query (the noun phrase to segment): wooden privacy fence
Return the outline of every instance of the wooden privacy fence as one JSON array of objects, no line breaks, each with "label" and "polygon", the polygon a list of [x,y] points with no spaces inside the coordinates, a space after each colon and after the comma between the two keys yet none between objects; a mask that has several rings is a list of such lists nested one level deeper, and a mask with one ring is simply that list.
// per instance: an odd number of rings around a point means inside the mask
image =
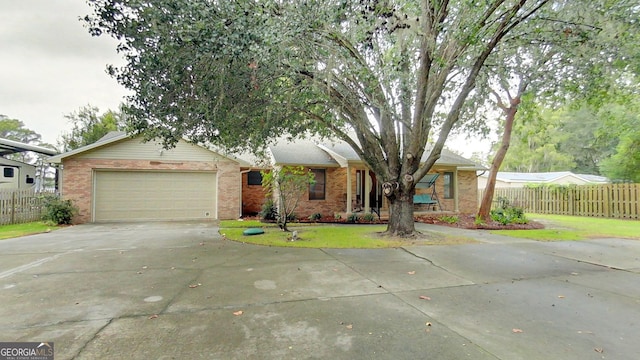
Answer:
[{"label": "wooden privacy fence", "polygon": [[[640,219],[640,184],[604,184],[600,185],[564,186],[549,186],[529,188],[496,188],[494,195],[494,207],[499,205],[499,199],[506,199],[513,205],[523,208],[525,212],[547,214],[569,215],[629,219]],[[480,191],[480,200],[484,191]]]},{"label": "wooden privacy fence", "polygon": [[44,210],[43,203],[44,203],[43,196],[50,193],[35,192],[34,190],[29,189],[27,190],[0,190],[0,225],[23,223],[41,220]]}]

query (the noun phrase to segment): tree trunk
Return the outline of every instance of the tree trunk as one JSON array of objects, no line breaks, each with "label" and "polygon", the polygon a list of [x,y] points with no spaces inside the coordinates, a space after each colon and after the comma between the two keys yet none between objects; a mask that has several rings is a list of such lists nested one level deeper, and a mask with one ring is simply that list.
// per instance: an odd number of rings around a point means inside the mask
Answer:
[{"label": "tree trunk", "polygon": [[389,220],[387,230],[387,234],[395,236],[406,237],[414,235],[415,231],[413,201],[413,194],[416,189],[411,189],[408,194],[404,193],[399,190],[395,192],[394,196],[386,198],[389,200]]},{"label": "tree trunk", "polygon": [[510,141],[513,127],[513,124],[520,100],[520,96],[519,96],[512,100],[509,108],[503,108],[506,115],[504,130],[501,141],[501,145],[494,158],[491,165],[485,190],[483,195],[477,217],[484,221],[488,220],[495,190],[495,186],[497,174],[501,166],[510,145]]}]

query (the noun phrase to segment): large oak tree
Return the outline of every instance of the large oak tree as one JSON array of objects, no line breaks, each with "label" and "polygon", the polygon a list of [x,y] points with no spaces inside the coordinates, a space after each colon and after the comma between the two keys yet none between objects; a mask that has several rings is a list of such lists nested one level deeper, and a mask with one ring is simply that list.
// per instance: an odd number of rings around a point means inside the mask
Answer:
[{"label": "large oak tree", "polygon": [[388,233],[406,236],[414,233],[413,198],[416,183],[428,172],[439,157],[449,133],[459,121],[489,57],[523,24],[543,23],[562,18],[563,2],[548,0],[363,0],[359,1],[333,0],[280,1],[276,0],[90,0],[95,12],[85,18],[93,35],[107,33],[120,40],[119,50],[128,62],[121,68],[110,68],[111,73],[134,94],[129,99],[130,127],[148,138],[159,137],[170,147],[183,135],[196,142],[212,142],[232,150],[243,148],[258,149],[284,133],[294,137],[314,133],[335,136],[349,144],[383,182],[390,209]]}]

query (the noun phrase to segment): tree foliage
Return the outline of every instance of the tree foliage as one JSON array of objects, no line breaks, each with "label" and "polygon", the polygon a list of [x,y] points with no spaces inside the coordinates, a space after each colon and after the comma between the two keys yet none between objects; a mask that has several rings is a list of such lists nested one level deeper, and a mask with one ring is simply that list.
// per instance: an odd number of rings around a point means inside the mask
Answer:
[{"label": "tree foliage", "polygon": [[[556,136],[551,129],[546,128],[529,131],[525,139],[516,139],[518,154],[507,159],[506,155],[512,144],[511,134],[514,127],[534,129],[538,122],[530,121],[526,124],[514,124],[518,118],[524,120],[532,115],[531,110],[524,116],[517,116],[522,105],[531,109],[540,103],[558,103],[569,97],[583,97],[575,91],[587,89],[591,93],[601,90],[594,88],[603,70],[612,73],[626,70],[624,65],[628,65],[628,57],[626,38],[637,29],[637,21],[629,17],[629,11],[638,13],[637,3],[627,1],[593,2],[586,5],[580,2],[554,2],[554,9],[542,9],[538,14],[552,21],[537,23],[528,23],[518,29],[517,34],[500,45],[502,49],[491,55],[489,62],[495,62],[495,66],[488,66],[487,76],[479,78],[478,88],[490,93],[494,98],[484,95],[482,90],[477,91],[478,103],[490,108],[492,101],[505,117],[500,120],[500,143],[496,145],[483,198],[477,216],[487,220],[491,207],[497,172],[502,167],[510,167],[509,160],[516,159],[521,164],[526,163],[533,166],[519,171],[549,171],[548,167],[558,165],[565,168],[573,165],[571,157],[558,151],[556,142],[550,142],[547,136]],[[564,9],[564,17],[557,19],[553,13],[559,8]],[[487,123],[482,124],[479,128],[483,130]],[[544,121],[548,126],[552,121]]]},{"label": "tree foliage", "polygon": [[25,124],[21,121],[16,119],[12,119],[4,115],[0,115],[0,138],[3,138],[29,144],[38,145],[41,140],[41,135],[34,131],[25,127]]},{"label": "tree foliage", "polygon": [[[5,115],[0,115],[0,138],[4,138],[6,139],[33,145],[43,145],[41,141],[41,135],[30,129],[25,127],[25,124],[19,120],[10,118]],[[15,160],[29,163],[37,161],[37,157],[35,157],[31,154],[23,152],[9,155],[5,157]]]},{"label": "tree foliage", "polygon": [[511,146],[501,166],[501,171],[532,172],[566,171],[574,168],[574,163],[572,155],[559,151],[559,145],[568,135],[561,130],[562,124],[559,114],[549,109],[541,109],[533,104],[520,112],[514,127],[514,131],[511,141]]},{"label": "tree foliage", "polygon": [[613,180],[635,180],[640,172],[640,167],[635,166],[634,139],[638,136],[640,125],[640,97],[635,94],[616,91],[599,98],[597,102],[581,100],[575,101],[557,109],[536,105],[523,109],[515,126],[511,149],[506,157],[501,170],[524,172],[569,171],[585,174],[603,175]]},{"label": "tree foliage", "polygon": [[62,134],[58,145],[65,151],[69,151],[87,145],[94,143],[111,131],[122,130],[124,126],[121,114],[115,111],[109,110],[102,114],[99,114],[99,109],[93,106],[87,105],[72,113],[64,115],[73,125],[71,132]]},{"label": "tree foliage", "polygon": [[389,233],[410,235],[414,231],[412,197],[417,183],[436,162],[452,129],[461,119],[462,111],[472,111],[475,85],[490,69],[488,61],[494,53],[508,50],[500,45],[523,35],[519,27],[531,29],[523,46],[539,47],[538,40],[546,36],[543,25],[563,23],[568,11],[584,11],[567,1],[537,0],[431,0],[415,1],[370,0],[354,1],[332,0],[291,1],[263,0],[216,1],[198,0],[90,0],[95,13],[85,18],[92,34],[99,35],[105,32],[120,40],[119,51],[124,54],[128,64],[121,68],[110,68],[111,73],[133,93],[128,102],[132,129],[149,137],[161,137],[168,146],[184,135],[195,141],[213,142],[231,149],[246,148],[257,149],[283,134],[293,137],[312,133],[331,134],[348,143],[384,183],[390,208]]}]

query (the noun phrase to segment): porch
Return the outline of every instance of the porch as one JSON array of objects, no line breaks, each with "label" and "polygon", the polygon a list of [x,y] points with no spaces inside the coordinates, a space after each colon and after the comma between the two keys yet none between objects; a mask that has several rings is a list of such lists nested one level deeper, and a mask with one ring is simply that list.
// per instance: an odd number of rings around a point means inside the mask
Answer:
[{"label": "porch", "polygon": [[[452,216],[457,215],[460,213],[455,211],[439,210],[432,211],[428,210],[414,210],[414,217],[429,217]],[[388,221],[389,217],[389,210],[382,210],[379,215],[371,212],[367,213],[363,211],[359,211],[350,213],[343,212],[334,214],[340,216],[344,219],[346,219],[353,214],[354,214],[361,218],[367,214],[373,214],[376,220]]]},{"label": "porch", "polygon": [[[416,184],[416,191],[414,197],[414,212],[418,214],[455,214],[459,212],[459,182],[458,169],[454,167],[437,168],[433,173],[428,174]],[[343,214],[365,214],[372,213],[382,218],[384,213],[388,213],[388,201],[383,195],[382,182],[378,180],[373,172],[360,164],[347,164],[343,169],[346,191],[343,195],[342,201],[344,208]]]}]

